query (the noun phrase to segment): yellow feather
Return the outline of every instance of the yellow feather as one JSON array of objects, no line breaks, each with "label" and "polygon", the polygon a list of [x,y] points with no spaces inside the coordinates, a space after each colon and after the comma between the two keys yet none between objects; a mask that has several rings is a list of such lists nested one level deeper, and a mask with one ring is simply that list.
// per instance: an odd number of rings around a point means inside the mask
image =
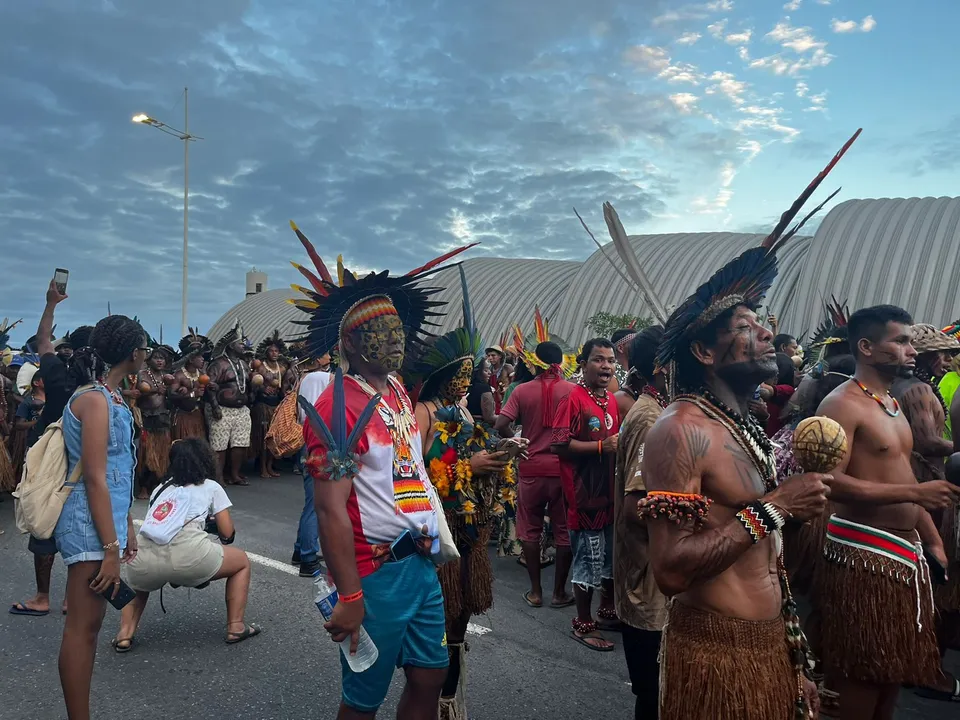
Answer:
[{"label": "yellow feather", "polygon": [[338,282],[340,287],[343,287],[344,283],[344,272],[343,257],[341,253],[337,258],[337,264]]}]

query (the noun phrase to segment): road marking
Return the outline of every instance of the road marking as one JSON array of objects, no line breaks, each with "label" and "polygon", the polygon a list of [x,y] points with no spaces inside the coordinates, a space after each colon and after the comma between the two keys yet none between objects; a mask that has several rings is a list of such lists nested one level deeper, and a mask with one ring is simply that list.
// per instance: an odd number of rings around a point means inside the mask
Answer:
[{"label": "road marking", "polygon": [[[248,557],[251,561],[260,565],[274,569],[290,575],[299,577],[299,569],[295,566],[260,555],[249,551],[245,551]],[[467,628],[467,633],[476,636],[482,636],[492,632],[492,628],[487,627],[470,622]],[[138,527],[142,526],[142,521],[138,520],[134,520],[134,525]]]}]

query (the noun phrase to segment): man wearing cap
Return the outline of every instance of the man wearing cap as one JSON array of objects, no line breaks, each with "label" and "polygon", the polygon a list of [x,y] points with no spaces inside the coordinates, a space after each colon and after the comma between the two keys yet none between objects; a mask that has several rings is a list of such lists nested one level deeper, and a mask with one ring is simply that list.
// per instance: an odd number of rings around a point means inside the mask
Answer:
[{"label": "man wearing cap", "polygon": [[490,375],[489,382],[493,391],[495,402],[495,412],[500,413],[505,390],[509,384],[514,368],[506,363],[506,355],[501,346],[495,345],[486,349],[485,353],[490,366]]}]

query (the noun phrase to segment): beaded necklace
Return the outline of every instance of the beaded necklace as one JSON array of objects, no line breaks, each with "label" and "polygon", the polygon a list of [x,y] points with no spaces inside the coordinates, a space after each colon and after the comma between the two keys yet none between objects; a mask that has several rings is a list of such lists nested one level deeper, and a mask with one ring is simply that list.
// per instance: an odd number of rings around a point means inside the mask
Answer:
[{"label": "beaded necklace", "polygon": [[[238,389],[242,395],[246,392],[246,383],[247,381],[246,374],[240,372],[229,355],[222,356],[227,360],[234,372],[237,381]],[[243,369],[243,364],[241,359],[240,364],[240,369]]]},{"label": "beaded necklace", "polygon": [[148,366],[145,370],[151,381],[154,391],[159,391],[161,386],[161,382],[158,382],[156,378]]},{"label": "beaded necklace", "polygon": [[118,388],[112,388],[104,381],[100,381],[99,384],[108,391],[110,395],[113,400],[114,404],[121,405],[125,403],[124,399]]},{"label": "beaded necklace", "polygon": [[872,398],[884,411],[889,417],[897,417],[900,413],[900,406],[897,400],[891,394],[888,389],[886,395],[892,399],[894,407],[893,412],[889,409],[883,399],[874,393],[858,379],[854,377],[853,380],[858,386],[867,396]]},{"label": "beaded necklace", "polygon": [[604,389],[604,395],[600,396],[595,393],[593,389],[589,388],[581,377],[578,383],[591,397],[603,413],[605,425],[607,430],[613,429],[613,419],[607,409],[609,404],[610,396],[608,392]]},{"label": "beaded necklace", "polygon": [[652,385],[648,384],[642,388],[641,393],[654,399],[658,403],[661,408],[665,409],[668,405],[667,401],[659,391]]},{"label": "beaded necklace", "polygon": [[762,427],[750,416],[744,417],[730,408],[711,392],[702,388],[698,394],[685,394],[677,396],[676,400],[686,401],[696,405],[709,417],[721,423],[725,427],[751,460],[758,471],[768,492],[777,487],[776,466],[773,446]]}]

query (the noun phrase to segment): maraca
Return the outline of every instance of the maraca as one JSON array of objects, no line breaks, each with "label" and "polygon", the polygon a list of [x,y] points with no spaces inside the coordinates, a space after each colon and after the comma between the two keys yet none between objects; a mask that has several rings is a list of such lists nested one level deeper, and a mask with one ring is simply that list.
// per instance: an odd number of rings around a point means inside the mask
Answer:
[{"label": "maraca", "polygon": [[176,380],[174,375],[170,374],[165,374],[162,376],[162,380],[165,385],[170,386],[174,384]]},{"label": "maraca", "polygon": [[205,374],[201,374],[198,378],[197,381],[200,386],[204,386],[208,384],[210,380],[209,376]]},{"label": "maraca", "polygon": [[256,373],[251,376],[250,380],[252,385],[257,387],[262,386],[264,382],[264,378],[261,374]]},{"label": "maraca", "polygon": [[813,416],[800,422],[794,432],[793,443],[793,454],[798,464],[807,472],[828,473],[841,462],[847,451],[847,438],[842,426],[830,418],[822,416]]},{"label": "maraca", "polygon": [[153,386],[149,383],[145,382],[141,382],[138,387],[139,391],[142,393],[149,393],[154,390]]},{"label": "maraca", "polygon": [[257,370],[262,366],[262,362],[258,359],[254,359],[251,363],[251,369],[253,370]]},{"label": "maraca", "polygon": [[954,453],[947,458],[945,467],[946,479],[951,483],[960,487],[960,452],[957,453]]}]

